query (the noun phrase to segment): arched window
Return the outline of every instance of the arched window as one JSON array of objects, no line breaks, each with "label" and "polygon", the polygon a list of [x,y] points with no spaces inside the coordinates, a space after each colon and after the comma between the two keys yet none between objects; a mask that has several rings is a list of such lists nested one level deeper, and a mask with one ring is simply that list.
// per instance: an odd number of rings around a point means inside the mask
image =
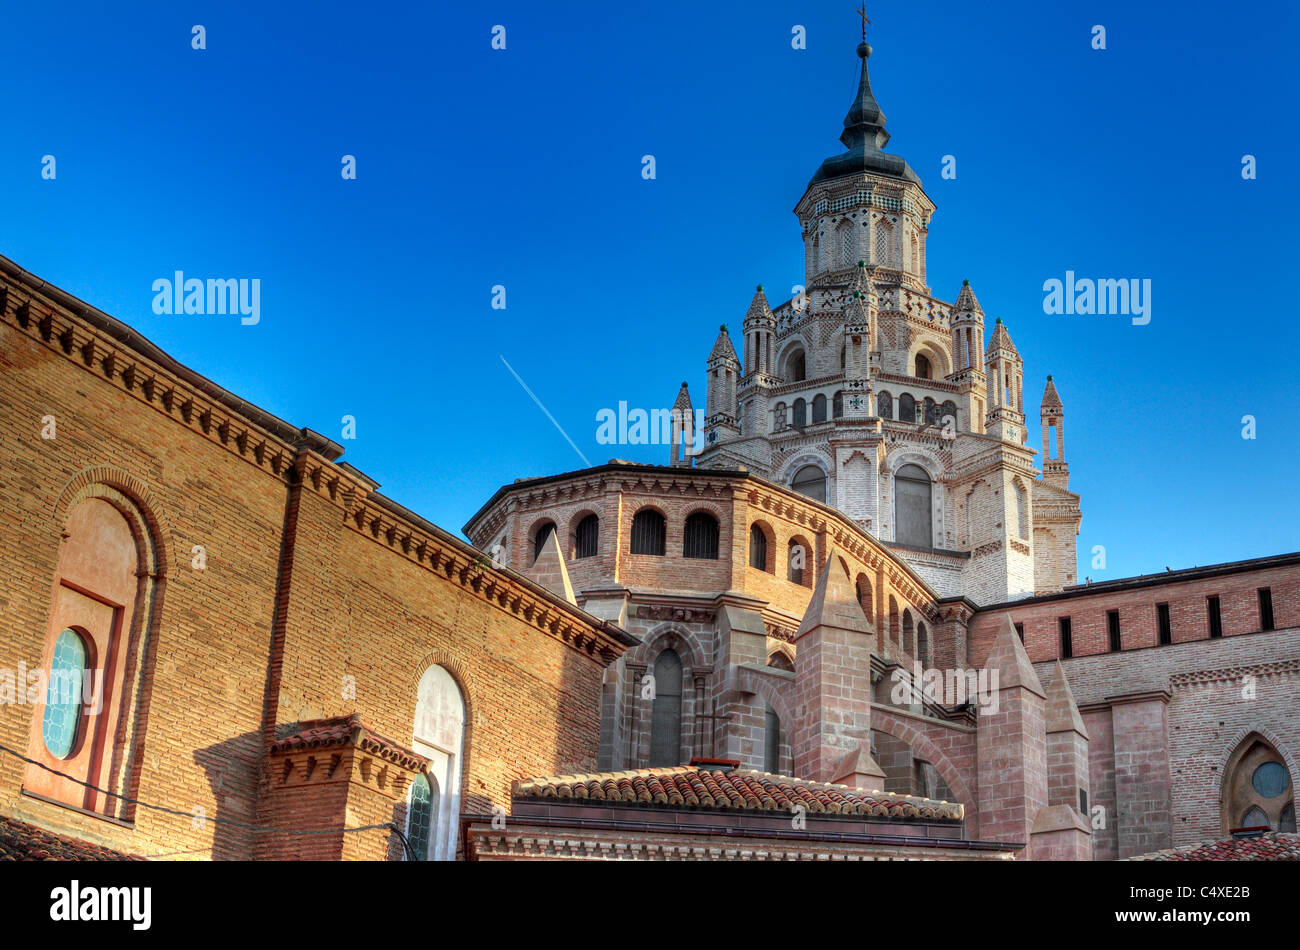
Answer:
[{"label": "arched window", "polygon": [[879,266],[890,268],[894,267],[893,246],[892,248],[893,228],[882,218],[877,223],[875,229],[875,261]]},{"label": "arched window", "polygon": [[899,641],[900,627],[900,620],[897,602],[894,596],[890,595],[888,602],[889,608],[889,630],[890,638],[896,645]]},{"label": "arched window", "polygon": [[409,795],[406,832],[407,844],[409,851],[406,855],[407,859],[426,860],[429,850],[434,810],[434,796],[429,778],[424,774],[419,774],[413,780]]},{"label": "arched window", "polygon": [[434,665],[424,672],[418,684],[412,749],[430,761],[426,771],[430,787],[429,828],[424,854],[431,860],[455,860],[464,740],[465,706],[460,690],[451,674],[441,666]]},{"label": "arched window", "polygon": [[914,632],[914,625],[910,609],[904,608],[902,618],[902,646],[909,653],[915,656]]},{"label": "arched window", "polygon": [[780,774],[780,753],[781,733],[779,717],[773,708],[765,703],[764,754],[764,770],[769,773]]},{"label": "arched window", "polygon": [[874,625],[873,614],[873,598],[870,579],[865,575],[859,575],[856,581],[855,586],[858,601],[867,620]]},{"label": "arched window", "polygon": [[847,218],[842,220],[836,228],[836,242],[839,253],[838,267],[847,268],[854,266],[855,254],[854,231],[852,222]]},{"label": "arched window", "polygon": [[1264,826],[1276,831],[1295,829],[1293,780],[1283,758],[1270,743],[1257,734],[1253,733],[1239,744],[1225,766],[1221,796],[1224,833],[1235,828]]},{"label": "arched window", "polygon": [[631,534],[630,553],[659,556],[663,556],[665,552],[666,527],[664,518],[659,512],[647,508],[637,512],[632,521]]},{"label": "arched window", "polygon": [[880,419],[893,419],[893,402],[891,394],[886,391],[882,391],[878,394],[877,401],[877,414]]},{"label": "arched window", "polygon": [[897,543],[916,547],[929,548],[933,546],[932,523],[932,488],[930,479],[925,470],[916,465],[910,464],[901,467],[895,475],[895,538]]},{"label": "arched window", "polygon": [[547,521],[535,531],[533,549],[534,547],[533,561],[535,562],[541,553],[549,536],[555,531],[555,526],[553,522]]},{"label": "arched window", "polygon": [[682,693],[683,668],[680,657],[675,651],[668,649],[660,653],[653,666],[653,696],[652,705],[650,767],[673,766],[680,764],[681,747]]},{"label": "arched window", "polygon": [[827,400],[824,394],[819,393],[813,398],[812,405],[812,419],[813,423],[825,422],[827,418]]},{"label": "arched window", "polygon": [[1016,521],[1018,529],[1018,537],[1027,540],[1029,536],[1029,518],[1027,493],[1022,483],[1016,478],[1014,485],[1016,512]]},{"label": "arched window", "polygon": [[585,558],[595,556],[598,550],[599,518],[594,514],[589,514],[579,522],[575,531],[574,548],[576,558]]},{"label": "arched window", "polygon": [[898,417],[899,421],[910,422],[916,422],[916,406],[914,397],[910,393],[905,393],[899,396],[898,405]]},{"label": "arched window", "polygon": [[807,406],[806,402],[802,397],[795,400],[793,407],[793,419],[792,423],[794,427],[803,428],[807,423]]},{"label": "arched window", "polygon": [[797,349],[787,357],[785,378],[787,382],[796,382],[803,381],[806,377],[806,360],[804,350]]},{"label": "arched window", "polygon": [[843,391],[836,391],[833,396],[832,403],[832,414],[833,418],[841,418],[843,415]]},{"label": "arched window", "polygon": [[924,621],[918,621],[917,626],[917,658],[923,665],[930,663],[930,652],[929,633]]},{"label": "arched window", "polygon": [[777,650],[771,654],[767,662],[767,666],[772,668],[794,673],[794,666],[790,659],[784,652]]},{"label": "arched window", "polygon": [[65,629],[59,634],[54,647],[45,700],[45,710],[42,723],[42,737],[47,750],[56,759],[64,760],[71,756],[81,734],[83,692],[89,665],[89,652],[83,636],[71,629]]},{"label": "arched window", "polygon": [[[149,521],[130,498],[108,485],[93,485],[69,508],[60,533],[53,534],[59,553],[42,645],[40,667],[45,683],[29,710],[28,762],[22,774],[23,791],[80,809],[124,820],[133,820],[136,806],[129,801],[136,784],[136,734],[125,717],[137,706],[142,676],[137,658],[144,656],[159,601],[166,567]],[[18,691],[30,688],[19,676]]]},{"label": "arched window", "polygon": [[703,559],[714,559],[718,558],[719,534],[719,525],[715,518],[705,512],[696,512],[685,519],[683,553],[684,558]]},{"label": "arched window", "polygon": [[787,563],[787,579],[794,583],[810,587],[812,573],[809,563],[812,554],[806,542],[801,538],[793,538],[788,542]]},{"label": "arched window", "polygon": [[926,397],[924,401],[923,420],[930,425],[938,425],[940,422],[940,412],[939,407],[932,398]]},{"label": "arched window", "polygon": [[762,527],[757,524],[751,525],[749,560],[750,566],[764,571],[768,570],[767,563],[767,537]]},{"label": "arched window", "polygon": [[846,344],[842,344],[840,352],[840,368],[842,373],[846,368],[847,348]]},{"label": "arched window", "polygon": [[929,359],[925,355],[918,353],[915,358],[915,377],[926,380],[931,379],[931,364]]},{"label": "arched window", "polygon": [[796,492],[823,503],[826,501],[826,476],[818,466],[808,465],[800,468],[795,474],[791,484],[792,489]]},{"label": "arched window", "polygon": [[[940,424],[945,426],[950,425],[955,432],[957,421],[957,407],[954,401],[948,400],[941,405],[939,419]],[[947,421],[951,418],[951,422]]]}]

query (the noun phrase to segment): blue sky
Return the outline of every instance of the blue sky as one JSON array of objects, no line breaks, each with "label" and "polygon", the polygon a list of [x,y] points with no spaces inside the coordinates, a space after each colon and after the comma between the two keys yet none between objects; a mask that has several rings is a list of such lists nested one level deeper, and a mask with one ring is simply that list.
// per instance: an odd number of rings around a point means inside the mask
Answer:
[{"label": "blue sky", "polygon": [[[857,79],[855,3],[755,3],[379,5],[284,3],[27,4],[6,9],[5,146],[0,151],[0,254],[131,324],[179,359],[270,412],[338,439],[344,414],[358,421],[345,456],[403,504],[456,532],[501,483],[581,467],[581,460],[501,364],[504,355],[594,464],[615,457],[664,463],[666,449],[596,444],[596,411],[609,406],[669,406],[684,378],[702,407],[705,359],[721,322],[737,332],[756,283],[766,284],[775,305],[802,276],[802,250],[792,209],[821,160],[841,150],[837,136]],[[968,277],[991,320],[1002,317],[1022,354],[1033,408],[1050,372],[1064,400],[1072,487],[1084,496],[1079,575],[1102,579],[1300,549],[1293,489],[1300,456],[1295,430],[1297,149],[1294,9],[1276,2],[1235,10],[1211,3],[968,4],[882,4],[871,10],[872,80],[897,152],[909,160],[938,206],[929,239],[929,282],[948,301]],[[1070,269],[1082,276],[1150,278],[1153,320],[1140,328],[1119,316],[1045,316],[1042,283]],[[190,276],[260,278],[262,320],[153,314],[151,283],[178,269]],[[190,49],[192,25],[206,26],[207,50]],[[342,155],[357,156],[357,180],[341,179]],[[1242,155],[1257,156],[1258,179],[1242,180]],[[657,179],[641,179],[641,155],[656,156]],[[1106,26],[1107,50],[1091,49],[1092,25]],[[942,155],[956,156],[957,178],[940,178]],[[807,50],[790,48],[794,25],[807,28]],[[506,26],[506,50],[491,49],[493,25]],[[496,284],[506,286],[507,310],[490,308]],[[45,154],[56,156],[56,180],[40,177]],[[1257,418],[1257,439],[1241,438],[1245,414]],[[1096,544],[1108,552],[1104,571],[1089,563]]]}]

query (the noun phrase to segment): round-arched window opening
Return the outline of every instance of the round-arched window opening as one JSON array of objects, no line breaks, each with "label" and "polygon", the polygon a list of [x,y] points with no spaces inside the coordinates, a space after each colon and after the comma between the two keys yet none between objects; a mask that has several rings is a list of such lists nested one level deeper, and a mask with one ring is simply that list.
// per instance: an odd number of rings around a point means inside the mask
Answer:
[{"label": "round-arched window opening", "polygon": [[84,639],[72,629],[64,629],[56,640],[52,657],[42,725],[42,739],[51,755],[59,759],[69,759],[75,747],[81,721],[83,685],[88,659],[88,651]]},{"label": "round-arched window opening", "polygon": [[425,860],[428,854],[432,824],[431,819],[433,810],[431,785],[427,776],[422,773],[417,775],[411,786],[406,835],[411,854],[414,860]]},{"label": "round-arched window opening", "polygon": [[533,560],[535,562],[542,552],[548,538],[555,530],[555,526],[553,522],[546,522],[536,533],[534,539],[534,555]]},{"label": "round-arched window opening", "polygon": [[792,490],[822,503],[826,502],[826,476],[819,467],[812,465],[801,467],[796,473],[791,483]]},{"label": "round-arched window opening", "polygon": [[931,364],[929,359],[925,356],[921,354],[917,354],[915,361],[915,377],[927,380],[931,379]]},{"label": "round-arched window opening", "polygon": [[1251,781],[1254,788],[1263,798],[1274,798],[1284,793],[1290,784],[1289,777],[1286,768],[1276,761],[1268,761],[1258,766],[1253,773]]},{"label": "round-arched window opening", "polygon": [[931,481],[925,470],[914,464],[902,465],[895,475],[895,538],[898,543],[915,547],[932,548],[932,490]]},{"label": "round-arched window opening", "polygon": [[806,360],[805,355],[801,349],[790,357],[788,363],[787,382],[796,382],[803,381],[806,377]]}]

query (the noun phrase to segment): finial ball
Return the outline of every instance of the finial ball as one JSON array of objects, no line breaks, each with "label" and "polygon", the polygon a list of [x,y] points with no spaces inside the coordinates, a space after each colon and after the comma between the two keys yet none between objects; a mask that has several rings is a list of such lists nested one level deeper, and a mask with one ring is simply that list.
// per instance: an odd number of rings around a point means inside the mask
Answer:
[{"label": "finial ball", "polygon": [[760,293],[764,291],[764,285],[760,284],[759,283],[756,287],[756,292]]},{"label": "finial ball", "polygon": [[872,51],[872,47],[865,42],[861,42],[857,48],[857,54],[860,58],[865,59],[871,55]]}]

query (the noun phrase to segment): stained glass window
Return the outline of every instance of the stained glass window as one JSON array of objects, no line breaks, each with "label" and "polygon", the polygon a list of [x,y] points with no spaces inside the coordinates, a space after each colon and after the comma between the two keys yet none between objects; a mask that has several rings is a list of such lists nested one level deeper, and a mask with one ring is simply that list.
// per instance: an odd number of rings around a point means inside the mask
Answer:
[{"label": "stained glass window", "polygon": [[411,788],[407,827],[407,837],[411,848],[416,856],[416,860],[426,860],[429,848],[431,821],[431,787],[427,777],[422,774],[416,777]]},{"label": "stained glass window", "polygon": [[42,729],[43,740],[51,755],[63,760],[71,755],[76,741],[81,709],[82,684],[86,669],[87,651],[82,637],[72,630],[64,629],[56,641],[51,664]]},{"label": "stained glass window", "polygon": [[1273,798],[1282,794],[1287,788],[1289,784],[1289,777],[1286,768],[1278,762],[1272,761],[1264,763],[1257,767],[1252,776],[1252,784],[1257,792],[1265,798]]}]

